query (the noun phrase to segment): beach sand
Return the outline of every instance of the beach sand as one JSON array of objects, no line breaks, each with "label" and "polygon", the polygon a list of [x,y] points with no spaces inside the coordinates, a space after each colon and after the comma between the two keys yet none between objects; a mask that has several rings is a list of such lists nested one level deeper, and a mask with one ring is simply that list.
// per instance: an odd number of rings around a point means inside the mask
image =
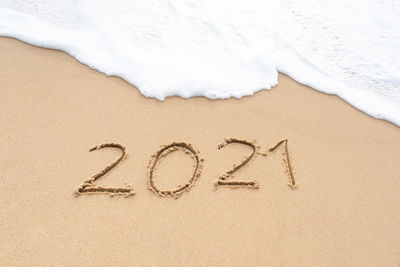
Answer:
[{"label": "beach sand", "polygon": [[[278,87],[242,99],[210,100],[201,97],[186,99],[171,97],[162,102],[142,96],[137,89],[120,78],[107,76],[82,64],[63,52],[34,47],[10,38],[0,38],[0,266],[11,266],[286,266],[400,266],[400,129],[389,122],[375,119],[355,109],[338,97],[321,93],[300,84],[281,74]],[[158,196],[147,188],[149,179],[147,167],[153,153],[173,141],[191,143],[204,161],[201,175],[191,188],[178,198]],[[296,190],[290,189],[283,145],[266,156],[258,155],[229,180],[259,181],[260,189],[214,187],[217,177],[250,154],[251,148],[235,143],[218,150],[217,145],[230,137],[257,141],[262,153],[282,139],[288,139],[290,159],[298,186]],[[135,195],[128,198],[106,194],[82,194],[76,197],[73,193],[82,182],[113,162],[122,154],[118,149],[109,148],[88,152],[91,147],[106,143],[117,143],[126,147],[126,157],[110,172],[96,181],[99,186],[125,187],[125,183],[134,187]],[[192,175],[194,160],[184,152],[174,152],[163,159],[155,173],[157,188],[172,190],[186,183]]]}]

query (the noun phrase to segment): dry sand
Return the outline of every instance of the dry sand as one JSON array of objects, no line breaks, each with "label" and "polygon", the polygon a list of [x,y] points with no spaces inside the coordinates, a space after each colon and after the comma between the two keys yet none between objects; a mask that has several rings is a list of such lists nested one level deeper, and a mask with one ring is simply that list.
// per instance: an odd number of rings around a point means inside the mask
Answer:
[{"label": "dry sand", "polygon": [[[106,76],[79,63],[70,56],[62,52],[33,47],[12,39],[0,37],[0,266],[157,266],[284,266],[400,266],[400,128],[388,122],[375,119],[358,111],[337,97],[320,93],[281,75],[279,86],[246,98],[213,101],[202,98],[182,99],[174,96],[163,102],[143,97],[135,88],[119,78]],[[201,175],[179,198],[159,196],[147,189],[149,180],[146,168],[154,152],[173,141],[190,143],[204,160]],[[282,146],[266,156],[257,155],[230,180],[258,181],[260,189],[213,188],[217,178],[253,152],[250,147],[239,144],[230,144],[218,150],[216,146],[229,137],[257,141],[262,153],[282,139],[288,138],[289,151],[298,189],[289,188]],[[174,190],[188,182],[192,176],[194,160],[187,154],[177,151],[163,158],[155,172],[154,182],[159,190]],[[103,194],[82,194],[75,198],[74,192],[84,181],[116,160],[122,154],[118,149],[105,148],[90,152],[91,147],[106,143],[117,143],[126,147],[126,157],[111,171],[95,182],[102,187],[125,187],[125,182],[133,187],[136,194],[128,198]]]}]

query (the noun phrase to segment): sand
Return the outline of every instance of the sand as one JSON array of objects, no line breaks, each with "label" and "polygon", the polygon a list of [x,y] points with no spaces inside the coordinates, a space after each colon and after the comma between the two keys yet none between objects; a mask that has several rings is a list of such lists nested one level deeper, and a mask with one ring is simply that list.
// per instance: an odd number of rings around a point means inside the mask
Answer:
[{"label": "sand", "polygon": [[[0,266],[177,266],[400,266],[400,128],[386,121],[378,120],[356,110],[338,97],[321,93],[297,83],[285,75],[280,75],[278,87],[242,99],[212,100],[201,98],[184,99],[172,96],[163,102],[143,97],[133,86],[116,77],[109,77],[81,64],[63,52],[33,47],[13,39],[0,37]],[[105,147],[88,151],[95,146],[110,143],[122,145],[126,154],[113,168],[89,185],[105,188],[133,188],[130,196],[116,192],[74,194],[80,185],[121,157],[121,148]],[[259,188],[216,186],[222,176],[224,181],[256,181]],[[194,151],[181,147],[160,155],[156,153],[172,142],[190,144]],[[297,188],[291,189],[284,144],[288,144],[289,158]],[[256,145],[256,154],[249,145],[233,143],[217,148],[227,138],[246,140]],[[185,186],[178,194],[157,194],[156,190],[172,192]],[[242,166],[228,177],[223,175],[233,168],[233,164]],[[150,185],[148,166],[156,166]],[[280,141],[288,139],[273,151],[268,150]],[[250,161],[240,164],[251,156]]]}]

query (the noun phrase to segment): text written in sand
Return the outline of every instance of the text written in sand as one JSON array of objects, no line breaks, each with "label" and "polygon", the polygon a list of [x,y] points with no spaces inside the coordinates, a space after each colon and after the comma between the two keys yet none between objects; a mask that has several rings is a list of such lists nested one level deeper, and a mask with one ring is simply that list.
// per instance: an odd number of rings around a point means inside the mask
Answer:
[{"label": "text written in sand", "polygon": [[[198,152],[191,144],[183,142],[173,142],[170,144],[164,145],[151,156],[148,167],[148,189],[158,196],[166,196],[178,198],[183,193],[189,191],[201,174],[202,164],[203,160]],[[289,180],[288,186],[292,189],[296,189],[297,185],[295,179],[293,168],[290,161],[288,146],[288,139],[283,139],[263,153],[260,152],[260,147],[255,140],[251,141],[234,138],[230,138],[225,140],[216,148],[221,149],[230,144],[238,144],[247,146],[252,149],[251,153],[239,163],[232,166],[232,168],[219,175],[215,184],[215,188],[223,187],[259,189],[259,182],[255,180],[246,181],[242,180],[233,180],[232,175],[240,169],[247,165],[259,154],[263,156],[267,156],[269,152],[275,152],[283,143],[284,147],[284,160]],[[192,175],[184,185],[180,186],[176,189],[170,190],[160,190],[155,183],[154,176],[158,165],[161,159],[176,151],[181,151],[190,156],[194,161],[194,167]],[[105,148],[114,148],[119,149],[122,153],[120,157],[112,163],[83,182],[75,191],[76,196],[84,194],[103,193],[110,194],[110,196],[121,195],[128,197],[135,195],[134,189],[129,185],[122,187],[109,187],[96,185],[96,181],[114,168],[122,161],[126,154],[126,149],[123,145],[115,143],[105,143],[92,148],[88,151],[93,151]]]}]

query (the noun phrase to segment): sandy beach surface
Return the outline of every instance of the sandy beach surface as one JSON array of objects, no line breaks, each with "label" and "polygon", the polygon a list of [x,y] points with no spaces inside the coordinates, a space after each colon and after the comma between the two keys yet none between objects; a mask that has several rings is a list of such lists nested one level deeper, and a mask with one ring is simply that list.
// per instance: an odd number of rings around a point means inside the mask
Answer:
[{"label": "sandy beach surface", "polygon": [[[119,78],[107,76],[81,64],[64,52],[34,47],[10,38],[0,38],[0,266],[302,266],[400,266],[400,129],[389,122],[375,119],[355,109],[337,97],[321,93],[297,83],[285,75],[280,75],[278,87],[242,99],[210,100],[201,97],[188,99],[172,97],[162,102],[142,96],[136,88]],[[149,177],[147,167],[153,153],[173,141],[190,143],[204,160],[201,174],[190,189],[178,198],[158,196],[148,188]],[[230,137],[257,142],[262,153],[282,139],[288,139],[289,155],[298,189],[294,190],[287,186],[289,182],[283,145],[266,156],[259,155],[228,179],[234,181],[258,181],[260,189],[214,187],[217,178],[251,153],[250,147],[239,144],[230,144],[218,150],[217,145]],[[165,157],[156,170],[154,180],[158,189],[173,190],[186,183],[192,175],[194,162],[190,155],[177,151]],[[118,149],[109,148],[88,152],[91,147],[106,143],[117,143],[126,147],[126,157],[111,171],[96,181],[96,185],[125,188],[127,183],[135,189],[135,195],[128,198],[106,194],[82,194],[76,197],[73,193],[81,183],[117,159],[121,154]]]}]

